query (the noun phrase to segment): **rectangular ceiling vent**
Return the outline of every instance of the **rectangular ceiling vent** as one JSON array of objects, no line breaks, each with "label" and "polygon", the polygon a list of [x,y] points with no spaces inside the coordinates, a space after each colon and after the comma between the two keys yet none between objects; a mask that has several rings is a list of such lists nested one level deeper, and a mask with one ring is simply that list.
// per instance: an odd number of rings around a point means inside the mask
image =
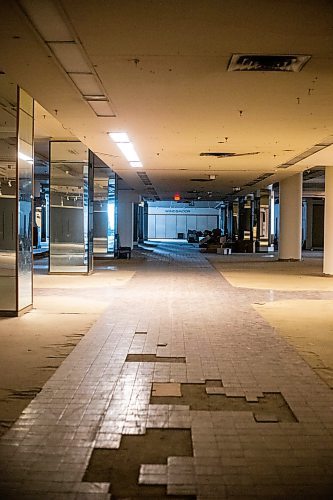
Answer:
[{"label": "rectangular ceiling vent", "polygon": [[151,186],[152,184],[146,172],[137,172],[137,174],[142,182],[147,186]]},{"label": "rectangular ceiling vent", "polygon": [[245,187],[249,187],[254,185],[264,180],[273,175],[275,174],[271,173],[264,173],[255,179],[251,181],[246,184],[245,183]]},{"label": "rectangular ceiling vent", "polygon": [[310,148],[306,150],[300,154],[294,157],[290,160],[278,166],[279,169],[284,169],[288,168],[318,152],[326,148],[331,145],[332,145],[332,138],[330,143],[328,139],[323,143],[319,143]]},{"label": "rectangular ceiling vent", "polygon": [[229,62],[227,70],[230,71],[240,71],[279,72],[299,72],[310,59],[311,55],[286,55],[252,54],[233,54]]},{"label": "rectangular ceiling vent", "polygon": [[141,172],[137,172],[137,174],[140,179],[146,187],[145,191],[147,195],[147,196],[144,197],[147,199],[157,200],[156,201],[160,200],[160,198],[157,193],[150,180],[146,172],[142,171]]}]

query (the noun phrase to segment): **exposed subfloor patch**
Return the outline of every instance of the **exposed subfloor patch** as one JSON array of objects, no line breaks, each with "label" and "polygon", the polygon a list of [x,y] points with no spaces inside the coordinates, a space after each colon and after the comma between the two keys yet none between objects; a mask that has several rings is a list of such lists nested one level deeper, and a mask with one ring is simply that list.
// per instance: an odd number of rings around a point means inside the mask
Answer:
[{"label": "exposed subfloor patch", "polygon": [[126,362],[154,362],[175,363],[185,363],[187,358],[183,357],[166,357],[158,356],[154,354],[128,354],[126,358]]},{"label": "exposed subfloor patch", "polygon": [[181,384],[181,396],[156,396],[153,391],[150,400],[150,404],[157,405],[185,405],[189,406],[191,410],[200,411],[251,411],[254,417],[257,422],[297,422],[297,420],[281,393],[262,393],[258,396],[234,391],[229,391],[221,387],[207,387],[203,384]]},{"label": "exposed subfloor patch", "polygon": [[168,457],[192,457],[193,453],[191,435],[191,431],[182,429],[148,429],[144,435],[136,435],[122,436],[121,443],[119,449],[94,449],[90,461],[83,479],[84,482],[99,483],[110,483],[110,491],[113,500],[122,500],[148,499],[160,500],[164,499],[191,500],[197,498],[192,495],[167,495],[167,474],[164,478],[162,473],[156,475],[156,484],[139,484],[140,468],[142,464],[150,464],[156,471],[159,464],[164,464],[166,469]]}]

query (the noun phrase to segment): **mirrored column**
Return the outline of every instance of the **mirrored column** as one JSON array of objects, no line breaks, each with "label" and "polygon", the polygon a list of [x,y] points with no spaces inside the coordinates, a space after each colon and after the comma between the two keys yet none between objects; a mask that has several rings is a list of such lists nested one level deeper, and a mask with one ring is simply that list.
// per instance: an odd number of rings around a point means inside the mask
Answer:
[{"label": "mirrored column", "polygon": [[32,252],[32,219],[33,187],[33,140],[34,100],[22,89],[17,89],[2,80],[0,90],[3,105],[0,110],[1,118],[6,124],[6,129],[0,140],[0,315],[18,315],[30,309],[33,301],[32,286],[33,265]]},{"label": "mirrored column", "polygon": [[254,198],[254,212],[253,235],[255,243],[255,248],[256,252],[267,252],[270,248],[271,244],[273,244],[274,236],[274,225],[271,225],[272,204],[271,203],[271,189],[261,189],[256,191]]},{"label": "mirrored column", "polygon": [[117,175],[95,155],[93,155],[94,175],[94,255],[97,257],[113,257],[115,250],[116,215]]},{"label": "mirrored column", "polygon": [[17,177],[18,217],[18,250],[17,257],[18,295],[18,310],[20,311],[32,305],[33,283],[33,202],[34,193],[33,184],[33,121],[34,103],[32,98],[23,90],[19,89],[18,141]]},{"label": "mirrored column", "polygon": [[49,273],[78,273],[89,274],[93,268],[93,206],[93,169],[88,148],[79,141],[50,141],[50,250]]}]

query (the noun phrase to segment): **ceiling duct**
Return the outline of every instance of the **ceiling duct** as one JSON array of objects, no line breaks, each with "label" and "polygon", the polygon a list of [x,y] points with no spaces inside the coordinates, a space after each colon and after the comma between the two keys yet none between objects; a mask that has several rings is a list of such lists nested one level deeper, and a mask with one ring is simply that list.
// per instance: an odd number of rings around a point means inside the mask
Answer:
[{"label": "ceiling duct", "polygon": [[285,55],[263,54],[233,54],[229,62],[227,70],[230,71],[237,71],[282,72],[299,72],[310,59],[311,55],[301,55],[293,54]]}]

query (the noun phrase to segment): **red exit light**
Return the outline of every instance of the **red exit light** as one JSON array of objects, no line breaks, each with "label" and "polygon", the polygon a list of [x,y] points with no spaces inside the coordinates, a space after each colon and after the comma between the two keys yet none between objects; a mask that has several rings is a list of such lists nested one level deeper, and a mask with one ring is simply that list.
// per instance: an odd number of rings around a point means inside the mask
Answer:
[{"label": "red exit light", "polygon": [[174,201],[180,201],[181,197],[179,193],[175,193],[173,199],[174,197]]}]

